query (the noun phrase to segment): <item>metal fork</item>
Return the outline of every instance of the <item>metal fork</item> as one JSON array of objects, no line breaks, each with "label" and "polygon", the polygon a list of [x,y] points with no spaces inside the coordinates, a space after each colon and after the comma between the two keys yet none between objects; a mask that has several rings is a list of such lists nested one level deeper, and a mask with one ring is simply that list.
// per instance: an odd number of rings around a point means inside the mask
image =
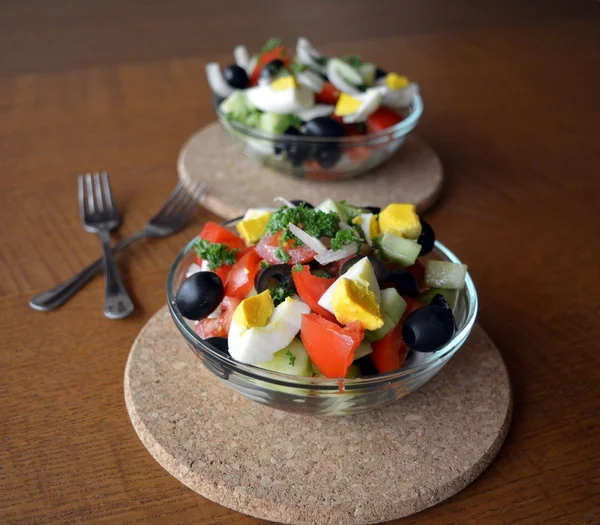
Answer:
[{"label": "metal fork", "polygon": [[[206,190],[206,183],[190,182],[185,186],[180,180],[164,204],[142,229],[131,236],[121,241],[113,247],[113,253],[119,252],[134,243],[142,239],[167,237],[183,229],[187,224],[198,202]],[[103,265],[102,259],[99,259],[75,275],[51,289],[34,296],[30,301],[30,307],[39,311],[51,311],[61,306],[96,275],[101,272]]]},{"label": "metal fork", "polygon": [[79,175],[78,180],[78,192],[80,212],[84,228],[89,232],[97,235],[101,242],[103,250],[103,259],[105,278],[105,288],[104,315],[110,319],[120,319],[129,315],[134,309],[133,303],[118,273],[111,248],[110,232],[119,226],[120,218],[116,209],[113,204],[112,192],[107,172],[93,174]]}]

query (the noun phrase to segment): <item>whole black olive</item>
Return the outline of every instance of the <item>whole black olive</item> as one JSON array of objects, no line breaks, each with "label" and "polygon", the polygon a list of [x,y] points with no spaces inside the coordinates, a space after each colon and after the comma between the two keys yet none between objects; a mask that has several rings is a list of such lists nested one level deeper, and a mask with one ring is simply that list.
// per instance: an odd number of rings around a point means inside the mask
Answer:
[{"label": "whole black olive", "polygon": [[284,66],[284,62],[280,59],[274,59],[266,64],[262,69],[258,78],[270,81],[274,79]]},{"label": "whole black olive", "polygon": [[321,167],[325,169],[329,169],[335,166],[341,157],[342,155],[342,150],[337,146],[333,144],[329,144],[318,147],[315,158]]},{"label": "whole black olive", "polygon": [[330,137],[335,138],[344,136],[345,132],[344,126],[339,122],[327,116],[317,117],[306,122],[304,129],[305,135],[316,137]]},{"label": "whole black olive", "polygon": [[290,284],[293,283],[292,278],[292,270],[290,265],[286,264],[279,264],[277,265],[273,265],[263,269],[255,276],[255,286],[257,293],[261,293],[269,288],[272,280],[282,283]]},{"label": "whole black olive", "polygon": [[381,208],[376,206],[361,206],[360,208],[363,210],[367,211],[376,215],[380,213],[381,212]]},{"label": "whole black olive", "polygon": [[228,343],[228,339],[224,337],[214,337],[202,340],[207,344],[212,347],[219,352],[224,354],[229,355]]},{"label": "whole black olive", "polygon": [[435,234],[433,229],[425,220],[421,219],[422,232],[416,242],[422,246],[419,256],[425,255],[431,252],[433,248],[435,241]]},{"label": "whole black olive", "polygon": [[224,78],[229,85],[234,88],[239,89],[244,89],[248,87],[249,80],[246,71],[241,67],[237,65],[229,65],[223,70],[223,74]]},{"label": "whole black olive", "polygon": [[296,206],[299,206],[300,204],[304,204],[305,207],[312,209],[315,207],[310,203],[306,201],[302,200],[291,200],[293,201],[289,201]]},{"label": "whole black olive", "polygon": [[352,364],[358,365],[360,369],[363,376],[372,375],[376,375],[379,373],[372,360],[369,354],[357,360]]},{"label": "whole black olive", "polygon": [[175,302],[182,315],[188,319],[195,320],[203,319],[213,312],[219,305],[223,299],[224,295],[224,289],[223,284],[220,278],[216,273],[210,272],[197,272],[186,279],[180,287],[176,295]]},{"label": "whole black olive", "polygon": [[451,340],[455,332],[455,321],[451,311],[441,306],[429,304],[414,311],[408,315],[402,328],[402,337],[411,350],[418,352],[434,352],[442,347]]},{"label": "whole black olive", "polygon": [[[286,151],[289,141],[283,140],[276,140],[274,146],[274,150],[275,154],[279,154]],[[297,136],[301,134],[299,130],[295,126],[290,126],[283,132],[282,136]]]},{"label": "whole black olive", "polygon": [[388,275],[386,280],[402,295],[407,295],[410,297],[417,297],[420,293],[419,285],[415,276],[408,272],[404,271],[391,271]]},{"label": "whole black olive", "polygon": [[[388,271],[384,264],[378,259],[374,256],[370,255],[368,258],[373,268],[377,281],[381,284],[387,280],[388,276]],[[345,273],[355,264],[359,261],[365,257],[363,256],[356,256],[346,261],[342,267],[340,274],[341,276]]]},{"label": "whole black olive", "polygon": [[383,69],[379,67],[377,67],[375,73],[375,78],[376,80],[383,77],[387,76],[388,72]]}]

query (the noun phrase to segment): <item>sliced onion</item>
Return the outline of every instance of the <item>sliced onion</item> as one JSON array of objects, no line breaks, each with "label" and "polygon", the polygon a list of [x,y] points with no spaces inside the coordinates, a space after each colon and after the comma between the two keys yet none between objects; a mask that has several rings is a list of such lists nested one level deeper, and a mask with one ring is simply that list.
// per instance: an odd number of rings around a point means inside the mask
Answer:
[{"label": "sliced onion", "polygon": [[305,65],[318,72],[324,74],[326,73],[326,67],[317,62],[316,58],[324,58],[324,56],[313,47],[309,40],[304,37],[300,37],[297,42],[296,52],[297,56],[296,58],[298,62]]},{"label": "sliced onion", "polygon": [[255,55],[249,59],[247,67],[245,68],[248,75],[251,76],[258,62],[258,57],[259,56]]},{"label": "sliced onion", "polygon": [[317,93],[321,92],[323,88],[324,84],[324,80],[316,73],[312,71],[306,70],[301,72],[296,75],[296,79],[298,83]]},{"label": "sliced onion", "polygon": [[358,248],[357,244],[354,242],[345,246],[339,250],[328,250],[321,254],[316,255],[314,259],[322,265],[326,265],[331,263],[337,261],[341,260],[354,254],[357,252]]},{"label": "sliced onion", "polygon": [[335,106],[322,104],[318,104],[313,107],[300,110],[294,113],[299,117],[305,122],[313,119],[314,118],[325,116],[330,116],[334,112]]},{"label": "sliced onion", "polygon": [[237,65],[245,70],[247,70],[249,62],[249,56],[247,48],[243,45],[239,45],[234,48],[233,54],[235,61]]},{"label": "sliced onion", "polygon": [[196,263],[192,263],[188,268],[187,272],[186,273],[186,278],[199,272],[202,271],[201,267],[197,264]]},{"label": "sliced onion", "polygon": [[219,64],[215,62],[206,65],[206,73],[209,84],[213,92],[220,97],[225,98],[231,94],[235,90],[225,81]]},{"label": "sliced onion", "polygon": [[282,197],[278,197],[274,198],[275,203],[276,202],[280,202],[286,206],[290,208],[294,208],[296,207],[293,203],[286,199]]},{"label": "sliced onion", "polygon": [[[343,62],[333,59],[328,62],[327,69],[327,76],[332,84],[339,90],[345,93],[352,94],[361,94],[360,90],[353,85],[348,82],[342,75],[338,68],[337,62]],[[361,77],[358,83],[362,81]]]},{"label": "sliced onion", "polygon": [[305,232],[300,228],[292,223],[288,223],[288,227],[293,234],[300,240],[318,254],[324,253],[328,251],[327,247],[318,239],[310,235]]}]

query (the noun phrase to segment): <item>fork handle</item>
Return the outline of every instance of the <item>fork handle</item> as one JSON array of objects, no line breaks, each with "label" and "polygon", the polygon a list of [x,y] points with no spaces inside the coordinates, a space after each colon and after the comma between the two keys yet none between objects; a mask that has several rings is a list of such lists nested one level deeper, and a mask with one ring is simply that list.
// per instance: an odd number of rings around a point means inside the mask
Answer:
[{"label": "fork handle", "polygon": [[[51,311],[56,309],[65,303],[77,292],[103,270],[103,258],[99,258],[76,274],[52,288],[37,295],[32,298],[29,303],[30,307],[39,311]],[[131,236],[119,242],[112,249],[112,253],[118,253],[134,243],[150,236],[146,230],[142,229]]]},{"label": "fork handle", "polygon": [[97,232],[102,244],[103,250],[103,261],[105,277],[105,289],[104,312],[105,317],[112,319],[120,319],[128,316],[134,309],[133,303],[118,273],[112,252],[109,232],[101,230]]}]

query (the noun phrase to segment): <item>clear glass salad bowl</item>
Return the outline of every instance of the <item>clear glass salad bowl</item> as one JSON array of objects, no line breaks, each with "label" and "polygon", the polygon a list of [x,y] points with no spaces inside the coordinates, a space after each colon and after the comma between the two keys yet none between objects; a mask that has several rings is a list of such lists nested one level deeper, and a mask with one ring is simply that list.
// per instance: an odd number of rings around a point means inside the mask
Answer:
[{"label": "clear glass salad bowl", "polygon": [[[316,181],[336,181],[360,175],[372,170],[384,163],[397,151],[417,125],[423,110],[423,103],[419,94],[415,94],[412,104],[403,112],[399,113],[405,118],[396,125],[375,133],[337,138],[317,138],[302,136],[273,135],[262,132],[230,119],[221,111],[215,99],[214,105],[219,120],[225,130],[238,145],[243,154],[281,173],[295,178]],[[329,162],[334,162],[332,166],[325,167],[312,157],[298,165],[294,165],[284,152],[289,149],[316,152],[327,148]]]},{"label": "clear glass salad bowl", "polygon": [[[176,326],[189,346],[200,359],[205,367],[228,386],[249,399],[284,411],[321,416],[330,415],[348,415],[374,409],[403,398],[423,385],[436,375],[461,347],[469,335],[474,324],[478,307],[477,293],[471,277],[467,274],[465,287],[460,291],[454,313],[457,325],[457,330],[452,340],[439,350],[430,354],[410,352],[404,367],[392,372],[352,379],[348,378],[333,379],[318,377],[307,378],[270,371],[251,365],[242,364],[206,344],[194,331],[193,322],[184,318],[175,304],[175,296],[186,275],[189,265],[196,260],[193,246],[195,239],[188,243],[175,260],[168,274],[166,287],[168,307]],[[434,251],[421,259],[431,258],[459,263],[459,259],[441,243],[436,242]],[[236,224],[234,220],[226,223],[227,227]]]}]

